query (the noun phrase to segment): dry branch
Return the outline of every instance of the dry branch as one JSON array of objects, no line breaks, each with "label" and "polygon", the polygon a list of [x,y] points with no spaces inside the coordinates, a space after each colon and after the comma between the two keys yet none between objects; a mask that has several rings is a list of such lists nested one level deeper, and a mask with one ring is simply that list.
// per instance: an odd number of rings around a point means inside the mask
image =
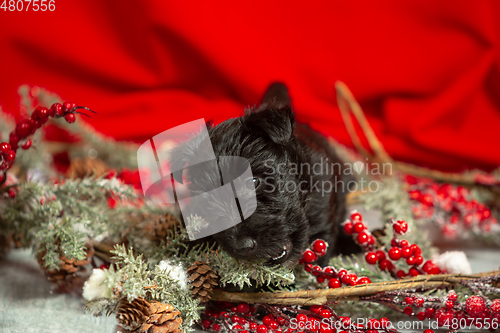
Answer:
[{"label": "dry branch", "polygon": [[472,281],[488,277],[492,280],[500,279],[500,270],[491,272],[470,275],[456,274],[422,275],[405,279],[360,285],[333,289],[304,290],[293,292],[272,292],[250,293],[231,293],[220,290],[215,290],[211,300],[216,301],[221,301],[288,305],[322,305],[328,302],[347,300],[358,300],[360,296],[368,296],[383,292],[399,290],[426,290],[450,286],[465,280]]}]

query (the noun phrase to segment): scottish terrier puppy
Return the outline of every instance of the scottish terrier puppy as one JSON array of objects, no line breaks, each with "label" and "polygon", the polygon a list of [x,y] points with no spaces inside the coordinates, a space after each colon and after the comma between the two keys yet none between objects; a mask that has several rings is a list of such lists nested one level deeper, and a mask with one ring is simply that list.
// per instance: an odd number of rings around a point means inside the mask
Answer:
[{"label": "scottish terrier puppy", "polygon": [[[232,256],[246,260],[263,260],[270,264],[279,264],[290,266],[296,263],[313,240],[320,238],[329,243],[328,253],[320,260],[324,264],[334,253],[341,252],[343,241],[339,241],[339,225],[345,216],[345,199],[347,191],[343,183],[342,164],[326,138],[304,125],[296,124],[286,87],[281,84],[272,84],[259,107],[246,110],[243,116],[225,121],[215,126],[207,124],[209,138],[218,161],[213,167],[204,166],[203,171],[184,175],[184,179],[194,194],[205,193],[220,185],[220,173],[230,174],[236,163],[225,163],[220,156],[238,156],[248,160],[253,176],[245,181],[245,185],[256,194],[256,210],[240,223],[212,236],[219,245]],[[206,152],[203,141],[195,137],[173,152],[171,159],[173,168],[180,169]],[[202,218],[214,221],[234,212],[213,197],[204,211],[208,213]],[[182,182],[182,175],[173,173],[175,179]],[[190,179],[190,174],[196,174],[198,179]]]}]

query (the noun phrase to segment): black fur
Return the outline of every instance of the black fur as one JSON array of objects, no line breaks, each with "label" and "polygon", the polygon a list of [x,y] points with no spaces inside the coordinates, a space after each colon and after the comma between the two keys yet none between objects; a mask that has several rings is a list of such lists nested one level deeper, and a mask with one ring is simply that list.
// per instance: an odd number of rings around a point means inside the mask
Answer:
[{"label": "black fur", "polygon": [[[240,156],[249,160],[253,176],[258,179],[259,184],[256,188],[257,209],[250,217],[234,227],[213,235],[218,244],[234,257],[248,260],[263,259],[271,264],[293,265],[299,260],[303,252],[314,239],[321,238],[330,244],[329,253],[321,260],[323,264],[330,256],[341,249],[337,241],[339,236],[338,226],[345,214],[345,191],[323,193],[314,184],[330,182],[334,187],[342,178],[341,162],[324,137],[306,126],[295,123],[295,117],[291,107],[286,89],[283,85],[275,84],[269,90],[261,107],[248,109],[242,117],[227,120],[216,126],[208,124],[208,131],[216,156]],[[199,179],[189,179],[189,171],[186,177],[194,194],[205,192],[220,186],[219,167],[222,172],[230,172],[222,159],[219,159],[219,165],[212,163],[205,164],[196,174]],[[172,153],[172,166],[181,169],[191,160],[207,152],[207,147],[202,147],[202,139],[196,137]],[[207,208],[207,219],[217,219],[229,213],[228,207],[214,200]],[[326,168],[335,163],[334,173],[313,173],[312,166],[320,163]],[[174,177],[181,181],[182,175],[178,172]],[[294,164],[300,168],[294,173],[292,168]],[[293,183],[297,189],[300,183],[300,190],[293,190]]]}]

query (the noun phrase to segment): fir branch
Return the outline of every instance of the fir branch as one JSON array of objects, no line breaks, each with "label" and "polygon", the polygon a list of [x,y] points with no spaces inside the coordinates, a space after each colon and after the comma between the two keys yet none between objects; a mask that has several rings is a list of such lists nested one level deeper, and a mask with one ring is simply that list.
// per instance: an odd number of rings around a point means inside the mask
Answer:
[{"label": "fir branch", "polygon": [[[142,254],[136,257],[134,255],[132,249],[127,250],[124,246],[117,245],[113,251],[115,255],[116,264],[111,266],[106,273],[106,279],[104,282],[110,288],[116,289],[116,297],[126,297],[129,302],[139,297],[147,299],[171,304],[180,311],[183,318],[183,323],[180,328],[190,331],[192,330],[191,326],[199,319],[199,312],[201,308],[198,301],[192,298],[189,288],[185,288],[176,280],[171,277],[168,271],[162,271],[156,268],[151,269],[149,264],[143,260]],[[103,302],[97,305],[101,310],[94,308],[94,313],[104,312],[107,303]]]}]

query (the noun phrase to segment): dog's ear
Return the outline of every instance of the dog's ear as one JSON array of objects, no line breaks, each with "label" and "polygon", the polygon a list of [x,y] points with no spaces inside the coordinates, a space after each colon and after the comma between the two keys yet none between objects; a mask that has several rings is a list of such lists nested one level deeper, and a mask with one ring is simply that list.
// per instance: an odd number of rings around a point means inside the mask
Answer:
[{"label": "dog's ear", "polygon": [[295,116],[290,105],[277,105],[273,103],[262,104],[257,110],[252,110],[247,111],[243,120],[243,124],[252,129],[259,129],[266,133],[273,142],[280,144],[286,144],[292,136],[295,124]]},{"label": "dog's ear", "polygon": [[261,104],[274,103],[279,106],[291,105],[291,99],[287,88],[285,84],[280,82],[275,82],[270,84],[265,93],[262,99]]}]

